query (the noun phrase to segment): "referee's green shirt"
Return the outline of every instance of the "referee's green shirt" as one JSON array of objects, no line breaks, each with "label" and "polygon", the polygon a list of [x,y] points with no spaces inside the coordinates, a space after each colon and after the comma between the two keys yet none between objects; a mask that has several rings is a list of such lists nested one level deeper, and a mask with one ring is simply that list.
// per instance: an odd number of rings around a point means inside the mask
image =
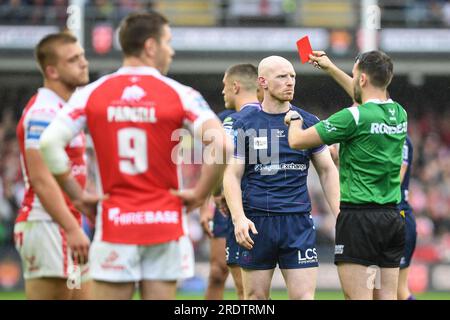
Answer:
[{"label": "referee's green shirt", "polygon": [[315,127],[324,143],[329,145],[340,142],[340,179],[341,201],[355,204],[374,203],[380,204],[393,203],[399,203],[401,199],[400,184],[400,169],[402,162],[402,150],[407,132],[407,114],[401,105],[390,99],[386,101],[370,100],[360,106],[347,108],[335,113],[327,119],[317,123]]}]

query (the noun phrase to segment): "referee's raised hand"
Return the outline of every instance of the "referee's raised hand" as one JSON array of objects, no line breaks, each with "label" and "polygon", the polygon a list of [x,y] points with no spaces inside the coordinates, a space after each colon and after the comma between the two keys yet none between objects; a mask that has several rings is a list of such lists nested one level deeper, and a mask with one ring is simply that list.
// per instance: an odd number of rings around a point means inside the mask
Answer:
[{"label": "referee's raised hand", "polygon": [[310,60],[307,62],[313,65],[314,67],[325,70],[329,69],[333,64],[324,51],[313,51],[309,56]]},{"label": "referee's raised hand", "polygon": [[249,250],[253,248],[254,242],[252,238],[250,236],[249,230],[251,230],[253,234],[258,234],[258,233],[255,226],[253,222],[244,216],[240,217],[236,222],[234,222],[236,240],[239,245],[244,247]]}]

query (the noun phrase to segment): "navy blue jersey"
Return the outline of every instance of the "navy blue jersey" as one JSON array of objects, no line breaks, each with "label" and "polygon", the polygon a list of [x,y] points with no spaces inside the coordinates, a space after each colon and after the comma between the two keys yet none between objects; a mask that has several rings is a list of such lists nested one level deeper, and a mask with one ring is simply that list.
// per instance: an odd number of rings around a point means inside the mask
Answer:
[{"label": "navy blue jersey", "polygon": [[407,210],[411,208],[408,202],[408,197],[409,185],[411,169],[413,158],[413,146],[409,136],[407,136],[403,148],[403,164],[408,166],[404,176],[403,181],[401,184],[401,203],[397,206],[401,209]]},{"label": "navy blue jersey", "polygon": [[230,115],[236,112],[233,108],[233,110],[227,109],[224,110],[217,114],[217,115],[221,122],[225,121],[223,120],[225,119]]},{"label": "navy blue jersey", "polygon": [[[322,145],[315,148],[304,150],[294,150],[289,147],[288,140],[288,127],[283,123],[286,113],[274,114],[264,112],[255,108],[246,108],[237,113],[233,114],[227,118],[224,124],[226,131],[234,136],[235,148],[234,156],[245,160],[245,170],[241,182],[243,207],[246,214],[254,215],[272,213],[277,214],[286,213],[290,214],[309,213],[311,209],[311,205],[307,187],[307,176],[311,157],[314,153],[319,152],[326,146]],[[295,106],[290,107],[300,113],[304,119],[303,129],[309,128],[320,121],[317,117]]]},{"label": "navy blue jersey", "polygon": [[[221,119],[226,133],[233,138],[234,138],[233,124],[236,118],[237,118],[238,112],[234,111],[236,112],[229,113],[224,119]],[[262,104],[254,102],[256,103],[249,103],[242,106],[239,112],[243,112],[245,109],[245,114],[253,111],[254,110],[261,110],[261,105]],[[219,113],[219,117],[220,119],[220,115]]]}]

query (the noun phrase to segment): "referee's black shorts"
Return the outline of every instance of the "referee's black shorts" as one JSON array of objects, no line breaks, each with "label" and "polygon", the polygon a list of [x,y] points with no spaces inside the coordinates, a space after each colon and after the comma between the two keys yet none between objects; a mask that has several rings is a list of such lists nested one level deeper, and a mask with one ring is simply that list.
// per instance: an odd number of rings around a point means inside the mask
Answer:
[{"label": "referee's black shorts", "polygon": [[395,268],[399,267],[401,258],[404,252],[405,240],[405,224],[404,219],[400,214],[395,205],[384,205],[370,204],[358,205],[345,203],[341,203],[340,212],[337,219],[336,226],[335,264],[342,262],[348,262],[368,266],[374,265],[384,268]]}]

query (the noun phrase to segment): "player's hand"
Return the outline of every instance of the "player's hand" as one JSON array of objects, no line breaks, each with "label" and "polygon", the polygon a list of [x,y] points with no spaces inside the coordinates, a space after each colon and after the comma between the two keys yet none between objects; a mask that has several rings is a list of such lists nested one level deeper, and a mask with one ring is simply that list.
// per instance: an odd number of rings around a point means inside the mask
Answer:
[{"label": "player's hand", "polygon": [[213,231],[212,233],[211,223],[213,219],[214,213],[213,211],[209,210],[209,204],[207,207],[203,206],[201,207],[200,212],[200,223],[203,230],[208,237],[211,238],[213,237]]},{"label": "player's hand", "polygon": [[245,248],[249,250],[253,248],[254,242],[252,238],[250,236],[249,230],[251,230],[253,234],[258,234],[258,233],[255,226],[253,222],[246,217],[244,215],[242,218],[238,219],[234,225],[235,231],[235,235],[237,243]]},{"label": "player's hand", "polygon": [[291,121],[291,119],[293,116],[298,117],[300,117],[301,120],[302,118],[298,112],[293,110],[289,110],[291,111],[288,111],[286,115],[285,114],[284,123],[287,125],[285,126],[289,126]]},{"label": "player's hand", "polygon": [[309,55],[310,60],[307,62],[311,64],[315,67],[319,69],[328,70],[331,66],[332,68],[333,64],[324,51],[313,51],[313,53]]},{"label": "player's hand", "polygon": [[228,206],[226,202],[225,196],[222,193],[221,195],[215,196],[214,197],[214,202],[216,206],[216,207],[219,211],[224,217],[229,217],[230,214]]},{"label": "player's hand", "polygon": [[107,198],[107,196],[101,197],[95,194],[87,193],[89,192],[84,191],[82,196],[80,200],[74,200],[73,203],[76,209],[84,214],[89,220],[92,224],[95,224],[95,219],[97,211],[97,205],[100,200]]},{"label": "player's hand", "polygon": [[80,226],[71,230],[67,230],[65,231],[67,242],[67,244],[71,251],[73,261],[81,265],[87,263],[88,260],[90,241],[86,234],[84,232]]},{"label": "player's hand", "polygon": [[186,208],[187,212],[190,212],[195,209],[201,206],[206,200],[206,198],[199,197],[197,193],[196,194],[195,189],[188,189],[180,191],[178,190],[171,189],[170,192],[174,195],[178,197],[182,200],[184,205]]}]

